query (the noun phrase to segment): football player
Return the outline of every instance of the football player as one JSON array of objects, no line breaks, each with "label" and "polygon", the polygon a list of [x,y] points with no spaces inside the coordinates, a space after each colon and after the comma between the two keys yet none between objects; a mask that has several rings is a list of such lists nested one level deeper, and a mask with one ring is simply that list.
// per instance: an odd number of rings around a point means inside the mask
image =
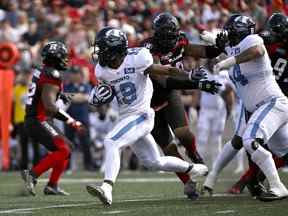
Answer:
[{"label": "football player", "polygon": [[[288,55],[288,18],[284,15],[280,13],[274,13],[269,19],[267,23],[268,25],[268,30],[261,32],[260,35],[263,39],[268,52],[275,77],[278,84],[284,94],[288,97],[288,67],[287,63]],[[252,195],[256,193],[255,188],[257,188],[257,185],[261,185],[258,180],[264,181],[265,177],[255,164],[250,164],[249,169],[242,176],[238,182],[236,182],[230,190],[233,193],[239,193],[243,190],[246,184]],[[280,155],[281,157],[274,155],[274,159],[276,167],[279,168],[285,166],[287,163],[288,158],[288,154],[283,154],[285,155]],[[284,140],[280,140],[280,142],[287,142],[285,139]]]},{"label": "football player", "polygon": [[287,144],[278,140],[288,140],[284,137],[287,133],[287,105],[288,101],[276,82],[267,52],[262,38],[254,33],[255,29],[255,23],[248,17],[237,14],[230,17],[224,27],[225,32],[218,35],[216,41],[220,41],[229,57],[215,65],[214,70],[218,71],[222,69],[233,67],[229,72],[230,77],[236,86],[238,94],[243,102],[243,105],[249,117],[245,123],[240,127],[238,132],[229,143],[225,145],[222,152],[217,158],[212,170],[206,179],[204,185],[204,189],[211,190],[221,169],[230,161],[241,147],[243,146],[250,155],[252,160],[262,171],[266,177],[270,185],[270,190],[259,195],[258,198],[263,201],[270,201],[282,199],[288,197],[288,191],[281,181],[275,166],[271,153],[263,147],[263,143],[267,143],[272,152],[278,155],[283,155],[287,154]]},{"label": "football player", "polygon": [[[196,88],[214,94],[218,89],[217,83],[208,81],[200,81],[194,84],[171,77],[167,77],[151,76],[154,90],[151,104],[155,111],[155,125],[152,134],[157,143],[160,145],[165,155],[171,155],[182,158],[178,152],[176,144],[171,143],[172,137],[170,127],[180,143],[181,145],[185,147],[187,154],[192,161],[196,163],[203,163],[202,157],[198,154],[195,143],[195,138],[188,126],[188,121],[182,101],[180,91],[174,89],[191,89]],[[154,19],[153,24],[154,35],[143,42],[144,46],[149,49],[154,58],[158,59],[162,65],[171,65],[183,69],[182,60],[184,56],[191,56],[195,58],[213,58],[219,55],[222,52],[214,46],[206,46],[190,44],[184,32],[180,31],[179,23],[175,17],[169,13],[161,13]],[[189,176],[182,173],[177,173],[178,176],[185,185],[184,192],[189,198],[194,199],[198,196],[195,192],[196,186],[194,181],[191,181]],[[198,73],[194,78],[199,79],[203,78],[204,74]]]},{"label": "football player", "polygon": [[[205,175],[208,171],[207,167],[203,164],[189,163],[176,157],[166,156],[161,156],[156,143],[151,133],[154,126],[154,111],[150,105],[153,92],[153,86],[149,76],[151,75],[166,76],[173,76],[184,79],[188,81],[192,79],[194,71],[187,73],[180,69],[164,66],[157,64],[153,64],[153,57],[147,48],[134,48],[128,49],[128,43],[126,35],[120,30],[112,27],[106,27],[99,31],[96,37],[95,46],[99,61],[95,69],[98,79],[103,83],[93,89],[90,95],[90,103],[97,106],[110,100],[115,95],[119,109],[119,119],[114,127],[106,137],[104,141],[106,156],[104,180],[101,186],[91,185],[87,185],[87,191],[92,195],[98,197],[103,204],[108,205],[112,205],[112,189],[118,175],[120,167],[120,149],[126,146],[130,146],[143,165],[148,168],[156,170],[184,173],[191,175]],[[110,91],[107,87],[111,86]]]},{"label": "football player", "polygon": [[65,170],[71,151],[69,142],[60,131],[53,123],[54,118],[62,121],[79,131],[83,129],[81,123],[75,120],[63,110],[57,107],[56,102],[60,96],[65,99],[68,99],[61,93],[62,87],[62,78],[68,62],[68,55],[66,46],[62,42],[52,41],[45,45],[42,50],[41,55],[43,59],[43,67],[39,70],[35,70],[29,88],[28,97],[26,105],[25,127],[29,136],[35,142],[42,144],[49,152],[43,159],[29,170],[23,170],[21,173],[26,188],[31,195],[36,195],[35,188],[37,180],[40,176],[51,168],[52,170],[48,183],[44,189],[44,194],[49,195],[68,195],[70,194],[59,188],[58,183],[61,175]]}]

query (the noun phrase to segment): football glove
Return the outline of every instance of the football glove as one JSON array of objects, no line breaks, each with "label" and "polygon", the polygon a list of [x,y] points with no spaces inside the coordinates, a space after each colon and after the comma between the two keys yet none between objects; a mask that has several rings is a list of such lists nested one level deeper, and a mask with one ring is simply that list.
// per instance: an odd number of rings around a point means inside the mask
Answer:
[{"label": "football glove", "polygon": [[88,101],[90,105],[97,106],[99,106],[103,104],[108,103],[112,101],[114,97],[113,89],[107,84],[99,84],[98,86],[94,87],[90,93]]},{"label": "football glove", "polygon": [[221,32],[217,34],[215,42],[216,42],[216,47],[222,51],[223,52],[225,52],[225,48],[228,42],[228,33],[225,31],[221,31]]},{"label": "football glove", "polygon": [[215,94],[219,92],[220,88],[222,85],[216,81],[214,80],[200,80],[199,83],[199,89],[206,92],[213,94]]}]

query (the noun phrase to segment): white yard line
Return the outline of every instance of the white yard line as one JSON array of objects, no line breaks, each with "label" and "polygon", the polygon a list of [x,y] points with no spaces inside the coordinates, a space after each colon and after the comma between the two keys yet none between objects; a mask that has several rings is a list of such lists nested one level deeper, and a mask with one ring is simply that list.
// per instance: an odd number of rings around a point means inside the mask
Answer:
[{"label": "white yard line", "polygon": [[[99,202],[88,202],[90,203],[74,204],[63,204],[46,206],[29,208],[10,209],[0,211],[0,214],[4,214],[15,213],[13,214],[22,213],[33,213],[33,211],[38,210],[49,209],[73,207],[81,207],[86,206],[99,205]],[[135,202],[148,201],[156,201],[163,200],[163,198],[149,198],[143,197],[143,199],[139,198],[140,199],[133,199],[121,200],[117,200],[115,203]],[[115,211],[111,211],[110,214],[115,214],[116,210]],[[109,214],[109,212],[103,212],[103,214]],[[121,212],[125,212],[118,210]]]},{"label": "white yard line", "polygon": [[217,211],[216,214],[226,214],[235,213],[235,210],[225,210],[221,211]]},{"label": "white yard line", "polygon": [[[165,177],[157,178],[139,178],[135,177],[137,178],[121,178],[117,179],[117,182],[128,183],[151,183],[156,182],[154,183],[173,182],[177,182],[181,181],[177,178],[171,177],[163,178]],[[87,183],[100,182],[104,180],[100,178],[62,178],[61,181],[61,183],[73,184],[80,183]],[[219,179],[218,182],[230,182],[233,180],[229,179]],[[39,179],[38,182],[46,183],[49,180],[46,178],[44,179]]]}]

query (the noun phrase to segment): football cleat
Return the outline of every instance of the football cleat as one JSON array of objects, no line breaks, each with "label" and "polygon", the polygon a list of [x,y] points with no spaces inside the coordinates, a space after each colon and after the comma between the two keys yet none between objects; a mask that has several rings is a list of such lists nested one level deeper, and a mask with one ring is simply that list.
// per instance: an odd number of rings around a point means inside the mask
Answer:
[{"label": "football cleat", "polygon": [[261,196],[262,193],[267,193],[265,186],[262,183],[258,182],[256,183],[248,183],[246,184],[247,188],[249,191],[252,197],[255,198]]},{"label": "football cleat", "polygon": [[[214,173],[213,175],[213,172],[209,172],[209,173],[205,180],[203,185],[202,190],[204,189],[207,190],[210,194],[212,191],[213,194],[213,189],[217,179],[217,177]],[[211,192],[209,192],[210,190]]]},{"label": "football cleat", "polygon": [[207,186],[203,185],[201,189],[201,195],[205,195],[207,192],[209,196],[212,196],[213,194],[213,188],[211,188]]},{"label": "football cleat", "polygon": [[64,196],[68,196],[71,194],[58,187],[53,187],[46,185],[43,191],[45,195],[57,195]]},{"label": "football cleat", "polygon": [[278,188],[269,188],[271,189],[267,192],[262,193],[261,195],[256,198],[260,200],[260,201],[269,202],[273,201],[280,200],[284,199],[288,197],[288,191],[284,185],[283,184]]},{"label": "football cleat", "polygon": [[200,164],[194,164],[190,165],[192,166],[190,171],[188,172],[192,178],[194,178],[200,176],[206,176],[208,173],[208,167],[206,165]]},{"label": "football cleat", "polygon": [[242,181],[240,180],[236,182],[227,192],[231,194],[241,194],[243,191],[246,185],[247,184]]},{"label": "football cleat", "polygon": [[98,197],[98,198],[104,205],[105,206],[110,206],[112,203],[112,191],[110,190],[105,190],[104,186],[102,189],[102,187],[91,184],[86,186],[87,191],[90,195]]},{"label": "football cleat", "polygon": [[189,181],[185,183],[184,188],[184,193],[188,198],[192,200],[196,200],[199,196],[198,192],[197,191],[197,182],[193,181],[194,180],[189,180]]},{"label": "football cleat", "polygon": [[26,189],[30,194],[34,196],[36,195],[35,188],[35,187],[37,183],[37,179],[35,178],[31,175],[29,170],[25,170],[21,171],[21,176],[24,182],[25,187]]}]

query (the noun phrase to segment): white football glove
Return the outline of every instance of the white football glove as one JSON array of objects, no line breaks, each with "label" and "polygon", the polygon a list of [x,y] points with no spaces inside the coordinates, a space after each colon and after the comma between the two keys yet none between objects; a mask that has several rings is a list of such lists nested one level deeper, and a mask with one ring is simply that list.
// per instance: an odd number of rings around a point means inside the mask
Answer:
[{"label": "white football glove", "polygon": [[94,87],[90,93],[88,101],[89,103],[90,104],[94,106],[98,106],[103,104],[111,102],[113,98],[113,91],[111,87],[109,85],[105,84],[99,84],[98,86]]},{"label": "white football glove", "polygon": [[200,38],[204,41],[208,43],[213,44],[213,45],[216,44],[216,35],[211,32],[205,31],[205,30],[200,34]]}]

